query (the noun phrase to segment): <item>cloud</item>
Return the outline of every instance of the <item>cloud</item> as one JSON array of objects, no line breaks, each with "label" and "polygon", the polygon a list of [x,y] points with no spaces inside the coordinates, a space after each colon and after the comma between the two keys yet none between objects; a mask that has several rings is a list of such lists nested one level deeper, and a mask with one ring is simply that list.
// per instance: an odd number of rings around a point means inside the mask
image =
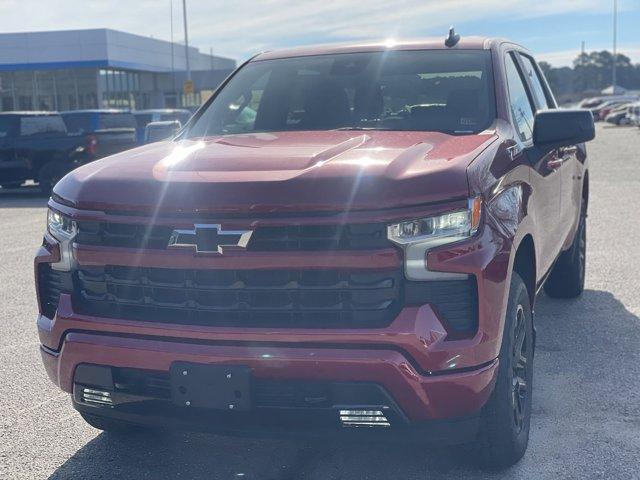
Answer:
[{"label": "cloud", "polygon": [[[248,44],[255,43],[276,48],[296,43],[316,43],[320,38],[324,42],[371,38],[405,37],[444,35],[448,26],[453,23],[460,24],[490,17],[493,21],[497,18],[533,18],[581,10],[596,11],[602,8],[602,0],[568,0],[531,4],[530,0],[518,0],[507,2],[503,0],[397,0],[393,2],[386,0],[370,0],[366,2],[351,0],[314,2],[308,1],[270,1],[257,3],[238,0],[236,8],[209,15],[203,10],[192,23],[195,34],[204,40],[208,32],[215,31],[217,45],[242,57],[251,54]],[[210,18],[216,18],[221,21],[212,27]],[[251,13],[237,16],[238,10]]]},{"label": "cloud", "polygon": [[[306,43],[328,42],[368,38],[443,36],[448,25],[487,20],[518,20],[577,12],[603,13],[610,12],[610,2],[601,0],[561,0],[532,2],[527,0],[398,0],[391,2],[387,0],[325,0],[321,1],[303,0],[247,0],[221,1],[187,0],[190,42],[207,52],[211,46],[214,52],[242,59],[261,50]],[[49,0],[45,3],[26,0],[0,0],[0,31],[23,31],[83,28],[113,28],[164,39],[170,39],[170,0],[110,0]],[[182,39],[181,0],[173,0],[174,14],[174,39]],[[627,8],[630,0],[621,0],[621,9]]]}]

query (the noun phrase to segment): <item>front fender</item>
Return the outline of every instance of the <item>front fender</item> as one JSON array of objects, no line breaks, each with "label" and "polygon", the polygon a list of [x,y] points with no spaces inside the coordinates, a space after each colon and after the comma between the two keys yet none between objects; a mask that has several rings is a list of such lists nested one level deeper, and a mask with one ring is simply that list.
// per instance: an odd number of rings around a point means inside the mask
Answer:
[{"label": "front fender", "polygon": [[531,234],[531,219],[527,214],[527,207],[531,189],[526,183],[518,182],[495,190],[495,194],[486,200],[484,205],[482,227],[479,233],[471,239],[454,245],[443,246],[432,250],[427,254],[427,262],[430,270],[472,274],[477,281],[478,297],[478,330],[471,342],[473,346],[475,360],[480,364],[494,359],[498,356],[501,344],[511,279],[516,253],[520,244],[526,236]]}]

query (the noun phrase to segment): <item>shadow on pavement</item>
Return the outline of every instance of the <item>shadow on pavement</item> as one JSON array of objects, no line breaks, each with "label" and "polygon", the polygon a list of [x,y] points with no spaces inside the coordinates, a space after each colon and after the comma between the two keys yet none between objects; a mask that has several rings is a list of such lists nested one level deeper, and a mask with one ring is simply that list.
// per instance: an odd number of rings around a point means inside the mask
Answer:
[{"label": "shadow on pavement", "polygon": [[[534,398],[534,414],[529,452],[519,464],[503,472],[483,472],[469,462],[469,450],[462,447],[438,449],[425,445],[394,443],[307,440],[303,441],[230,438],[211,435],[182,433],[140,434],[126,437],[102,433],[85,445],[51,475],[49,479],[88,478],[137,478],[240,479],[292,480],[301,478],[346,479],[507,478],[534,478],[536,472],[557,470],[559,460],[554,442],[564,443],[564,438],[548,439],[545,425],[561,422],[580,423],[571,413],[584,414],[583,407],[566,400],[554,385],[558,375],[568,374],[587,379],[584,388],[602,388],[601,400],[609,410],[621,392],[614,392],[617,382],[622,381],[612,372],[626,373],[620,369],[620,359],[634,355],[640,342],[640,319],[629,311],[610,292],[588,290],[577,300],[553,300],[542,296],[537,303],[536,387],[539,391]],[[565,454],[570,458],[578,458],[584,453],[580,445],[572,447],[565,445]],[[565,474],[581,467],[567,464]]]},{"label": "shadow on pavement", "polygon": [[78,478],[171,479],[175,478],[198,479],[296,480],[306,478],[351,480],[359,478],[392,479],[424,478],[425,472],[441,475],[458,471],[464,467],[466,455],[459,449],[436,449],[429,447],[396,443],[356,443],[337,440],[305,440],[301,441],[269,439],[254,440],[202,434],[168,433],[138,434],[126,437],[103,433],[87,444],[50,476],[49,480]]}]

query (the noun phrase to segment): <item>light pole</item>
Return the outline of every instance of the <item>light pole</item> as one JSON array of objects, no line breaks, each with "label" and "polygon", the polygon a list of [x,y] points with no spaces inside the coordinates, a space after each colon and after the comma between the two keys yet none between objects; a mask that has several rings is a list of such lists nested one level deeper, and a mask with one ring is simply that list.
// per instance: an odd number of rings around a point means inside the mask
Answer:
[{"label": "light pole", "polygon": [[617,80],[616,77],[617,44],[617,0],[613,0],[613,51],[612,74],[612,95],[616,93],[615,89]]},{"label": "light pole", "polygon": [[[174,51],[174,42],[173,19],[173,0],[170,0],[170,23],[171,57],[171,64],[172,86],[173,94],[177,97],[175,72]],[[177,98],[176,101],[177,104]]]},{"label": "light pole", "polygon": [[186,0],[182,0],[183,6],[183,18],[184,26],[185,48],[186,70],[186,77],[187,81],[191,81],[191,75],[189,59],[189,49],[188,38],[187,17]]}]

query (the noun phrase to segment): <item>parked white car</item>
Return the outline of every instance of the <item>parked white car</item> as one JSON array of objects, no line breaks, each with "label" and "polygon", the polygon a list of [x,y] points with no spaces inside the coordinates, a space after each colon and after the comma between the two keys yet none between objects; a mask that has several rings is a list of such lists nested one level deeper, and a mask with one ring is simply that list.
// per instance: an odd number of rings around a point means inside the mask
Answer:
[{"label": "parked white car", "polygon": [[635,102],[630,105],[628,109],[627,116],[631,124],[640,127],[640,102]]},{"label": "parked white car", "polygon": [[629,95],[610,95],[595,97],[588,98],[584,99],[579,103],[578,108],[584,108],[592,110],[603,106],[605,102],[634,102],[639,100],[638,95],[627,94]]}]

